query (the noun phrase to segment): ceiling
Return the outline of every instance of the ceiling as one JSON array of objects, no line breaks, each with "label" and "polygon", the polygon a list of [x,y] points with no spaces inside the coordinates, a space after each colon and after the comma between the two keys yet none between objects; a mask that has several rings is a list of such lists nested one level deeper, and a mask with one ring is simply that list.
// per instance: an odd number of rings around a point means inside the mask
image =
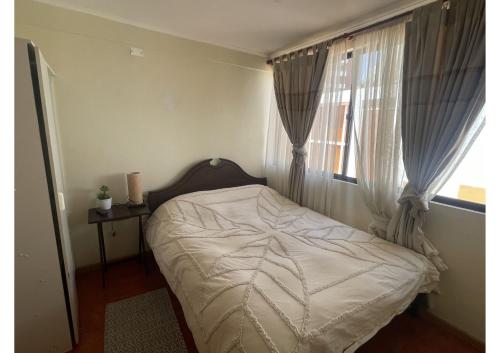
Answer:
[{"label": "ceiling", "polygon": [[217,45],[258,55],[266,56],[304,41],[316,34],[341,29],[361,21],[412,7],[423,0],[139,0],[40,0],[38,1],[95,15],[116,21],[181,37]]}]

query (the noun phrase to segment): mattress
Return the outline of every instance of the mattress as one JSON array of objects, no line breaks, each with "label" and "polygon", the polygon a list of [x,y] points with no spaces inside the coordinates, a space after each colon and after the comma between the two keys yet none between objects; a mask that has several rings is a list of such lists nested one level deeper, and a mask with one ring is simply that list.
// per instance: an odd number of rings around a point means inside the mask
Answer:
[{"label": "mattress", "polygon": [[268,187],[259,184],[239,187],[199,192],[182,195],[166,202],[155,211],[148,223],[147,238],[159,267],[179,301],[200,353],[244,352],[249,353],[273,352],[316,353],[352,352],[409,305],[419,292],[428,292],[434,289],[439,279],[439,272],[424,256],[299,206]]}]

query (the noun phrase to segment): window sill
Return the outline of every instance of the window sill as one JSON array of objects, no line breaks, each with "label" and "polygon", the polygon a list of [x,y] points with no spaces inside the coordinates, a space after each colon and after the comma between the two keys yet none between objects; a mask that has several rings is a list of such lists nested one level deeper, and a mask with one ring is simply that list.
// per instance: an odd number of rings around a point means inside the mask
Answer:
[{"label": "window sill", "polygon": [[[482,213],[486,213],[486,205],[468,201],[456,199],[438,195],[437,195],[430,201],[432,202],[446,205],[460,208],[477,212]],[[334,174],[334,179],[339,180],[353,184],[357,184],[357,179],[355,178],[339,174]]]},{"label": "window sill", "polygon": [[334,174],[334,179],[343,181],[348,182],[353,184],[357,184],[357,179],[352,177],[347,176],[339,174]]},{"label": "window sill", "polygon": [[432,202],[447,205],[456,207],[473,211],[481,213],[486,213],[486,205],[468,201],[437,195],[430,201]]}]

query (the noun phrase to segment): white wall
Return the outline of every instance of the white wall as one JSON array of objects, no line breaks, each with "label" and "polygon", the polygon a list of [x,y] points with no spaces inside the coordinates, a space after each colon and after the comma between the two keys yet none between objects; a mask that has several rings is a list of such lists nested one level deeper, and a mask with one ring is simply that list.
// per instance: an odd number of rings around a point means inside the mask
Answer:
[{"label": "white wall", "polygon": [[[480,213],[431,202],[430,207],[424,229],[426,235],[440,251],[442,258],[450,269],[441,273],[440,294],[431,294],[429,303],[431,313],[474,338],[485,343],[485,215]],[[370,214],[355,184],[336,181],[337,191],[334,215],[337,220],[366,231],[370,222]]]},{"label": "white wall", "polygon": [[[248,172],[257,176],[262,176],[266,119],[268,115],[272,73],[264,58],[154,32],[88,15],[26,0],[16,0],[16,36],[31,39],[40,47],[48,62],[56,72],[55,89],[58,111],[71,235],[76,267],[99,263],[96,226],[87,225],[87,209],[95,205],[95,191],[102,182],[110,186],[114,202],[126,202],[125,172],[142,171],[146,190],[156,189],[173,181],[192,164],[206,158],[223,157],[236,161]],[[137,221],[115,222],[116,237],[110,237],[110,224],[105,225],[108,260],[137,253]],[[131,46],[144,48],[145,58],[131,57],[129,52]]]},{"label": "white wall", "polygon": [[432,295],[430,302],[432,313],[479,340],[485,343],[485,215],[480,213],[435,203],[431,203],[429,215],[424,230],[429,238],[440,251],[449,269],[441,274],[440,295]]}]

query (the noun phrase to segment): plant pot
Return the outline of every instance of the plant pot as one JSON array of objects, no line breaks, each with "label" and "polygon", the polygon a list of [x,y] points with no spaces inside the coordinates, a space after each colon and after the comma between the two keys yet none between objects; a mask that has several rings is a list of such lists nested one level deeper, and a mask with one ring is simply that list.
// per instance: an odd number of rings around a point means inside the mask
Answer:
[{"label": "plant pot", "polygon": [[109,199],[101,199],[103,200],[97,199],[96,202],[96,207],[102,210],[107,210],[111,209],[112,203],[112,198],[107,198]]}]

